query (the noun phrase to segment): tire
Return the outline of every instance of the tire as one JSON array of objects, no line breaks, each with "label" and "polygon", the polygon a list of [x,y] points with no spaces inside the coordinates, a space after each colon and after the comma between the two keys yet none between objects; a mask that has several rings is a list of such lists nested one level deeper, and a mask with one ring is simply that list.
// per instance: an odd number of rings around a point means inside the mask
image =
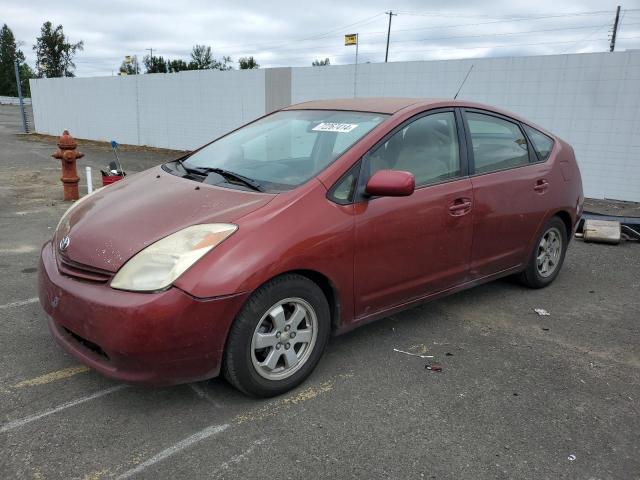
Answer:
[{"label": "tire", "polygon": [[330,334],[331,325],[329,304],[322,290],[311,279],[295,274],[286,274],[273,279],[256,290],[247,301],[233,323],[227,339],[223,362],[223,372],[226,379],[236,388],[249,395],[259,397],[269,397],[281,394],[295,387],[304,381],[315,368],[322,355]]},{"label": "tire", "polygon": [[[563,264],[568,244],[567,231],[564,223],[559,217],[555,216],[546,221],[541,233],[537,238],[528,263],[524,271],[517,275],[518,280],[523,284],[531,288],[543,288],[551,284],[555,279],[559,273]],[[551,248],[551,250],[546,250],[542,242],[545,237],[553,246],[553,239],[557,239],[560,243],[559,247]],[[546,257],[548,269],[545,272],[544,263]],[[542,262],[539,261],[539,256],[542,256]],[[550,267],[553,261],[553,268]]]}]

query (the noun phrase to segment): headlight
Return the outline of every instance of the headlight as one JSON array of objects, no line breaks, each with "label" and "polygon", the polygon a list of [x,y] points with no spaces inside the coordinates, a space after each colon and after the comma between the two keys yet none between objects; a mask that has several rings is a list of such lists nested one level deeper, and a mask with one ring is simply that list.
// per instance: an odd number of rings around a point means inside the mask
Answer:
[{"label": "headlight", "polygon": [[152,244],[134,256],[120,269],[111,282],[111,288],[134,291],[159,291],[167,288],[183,273],[214,247],[219,244],[236,231],[238,227],[232,224],[202,224],[189,227],[168,236]]}]

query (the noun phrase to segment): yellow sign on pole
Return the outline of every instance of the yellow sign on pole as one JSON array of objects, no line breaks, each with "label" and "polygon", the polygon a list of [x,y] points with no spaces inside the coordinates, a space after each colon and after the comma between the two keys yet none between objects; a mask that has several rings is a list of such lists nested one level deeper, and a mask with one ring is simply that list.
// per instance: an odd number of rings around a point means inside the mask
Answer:
[{"label": "yellow sign on pole", "polygon": [[346,34],[344,37],[345,42],[345,46],[353,45],[357,45],[358,43],[358,35],[356,34]]}]

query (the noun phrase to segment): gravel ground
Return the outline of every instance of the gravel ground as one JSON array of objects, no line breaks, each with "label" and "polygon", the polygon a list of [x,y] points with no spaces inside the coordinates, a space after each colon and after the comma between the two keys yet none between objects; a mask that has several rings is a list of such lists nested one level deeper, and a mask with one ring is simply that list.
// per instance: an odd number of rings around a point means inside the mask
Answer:
[{"label": "gravel ground", "polygon": [[[563,271],[551,287],[534,292],[507,280],[494,282],[393,316],[333,339],[320,365],[304,385],[286,395],[270,400],[247,399],[221,379],[157,390],[121,385],[83,368],[51,340],[36,298],[36,268],[39,248],[50,235],[68,204],[62,202],[58,162],[50,157],[56,148],[46,139],[20,136],[17,108],[1,106],[0,115],[0,271],[4,276],[0,292],[0,315],[3,325],[0,347],[0,478],[100,479],[105,478],[300,478],[559,479],[631,479],[640,477],[640,245],[628,243],[617,246],[586,244],[578,240],[571,244]],[[175,157],[175,152],[128,148],[122,156],[129,171],[141,170]],[[86,155],[79,166],[103,167],[112,157],[107,147],[88,143],[79,147]],[[438,373],[425,370],[425,360],[393,352],[393,348],[435,355],[444,370]],[[539,317],[532,308],[545,308],[551,315]]]}]

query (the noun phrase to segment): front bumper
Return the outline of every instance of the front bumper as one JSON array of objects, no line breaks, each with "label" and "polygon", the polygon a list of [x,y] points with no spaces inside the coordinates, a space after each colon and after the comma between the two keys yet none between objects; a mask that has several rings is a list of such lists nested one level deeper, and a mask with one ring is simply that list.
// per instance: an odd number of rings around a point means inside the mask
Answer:
[{"label": "front bumper", "polygon": [[40,303],[47,314],[52,335],[69,353],[85,364],[107,376],[130,383],[154,385],[169,385],[201,380],[217,376],[220,370],[224,345],[229,327],[249,294],[240,294],[210,299],[197,299],[174,287],[159,293],[139,293],[114,290],[107,285],[79,280],[61,274],[58,270],[52,245],[49,241],[42,249],[38,278]]}]

